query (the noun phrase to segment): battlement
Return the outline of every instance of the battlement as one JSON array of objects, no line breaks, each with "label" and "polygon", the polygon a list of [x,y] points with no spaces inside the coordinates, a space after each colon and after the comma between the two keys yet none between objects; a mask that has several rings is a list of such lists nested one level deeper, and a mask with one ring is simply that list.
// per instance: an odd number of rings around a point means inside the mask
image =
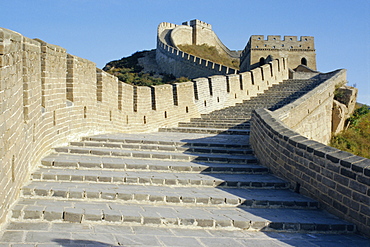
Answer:
[{"label": "battlement", "polygon": [[252,35],[249,40],[241,55],[241,64],[240,71],[247,71],[263,64],[268,61],[268,57],[284,57],[288,59],[288,67],[293,69],[302,64],[309,67],[314,70],[316,70],[316,58],[314,42],[314,36],[300,36],[300,38],[294,36],[268,35],[266,39],[264,35]]},{"label": "battlement", "polygon": [[314,38],[313,36],[300,36],[300,37],[299,41],[297,36],[283,36],[283,38],[282,40],[280,35],[268,35],[266,40],[264,37],[264,35],[253,35],[250,37],[250,41],[274,41],[272,42],[279,41],[283,41],[302,42],[313,42]]},{"label": "battlement", "polygon": [[263,35],[252,35],[247,45],[245,51],[248,47],[248,49],[299,49],[314,50],[314,37],[312,36],[301,36],[299,40],[297,36],[284,36],[282,40],[280,35],[268,35],[266,40]]},{"label": "battlement", "polygon": [[[212,29],[212,25],[207,23],[206,22],[195,19],[196,20],[191,20],[190,22],[190,26],[194,28],[201,27],[205,28]],[[187,22],[183,22],[183,24],[184,26],[184,23],[189,23]],[[185,24],[186,25],[188,24]]]}]

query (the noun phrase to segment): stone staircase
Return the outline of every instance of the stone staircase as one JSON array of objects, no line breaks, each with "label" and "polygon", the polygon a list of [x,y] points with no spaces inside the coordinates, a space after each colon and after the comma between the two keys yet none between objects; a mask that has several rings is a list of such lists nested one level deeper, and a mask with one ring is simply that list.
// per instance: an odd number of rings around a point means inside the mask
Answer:
[{"label": "stone staircase", "polygon": [[276,109],[300,96],[319,83],[315,81],[289,80],[271,88],[263,94],[235,106],[212,112],[188,123],[180,123],[178,128],[165,128],[156,133],[108,134],[83,138],[80,142],[72,142],[68,146],[56,148],[53,153],[43,159],[41,166],[32,174],[31,181],[21,190],[21,198],[12,213],[12,221],[57,222],[64,221],[77,223],[163,226],[177,228],[203,228],[256,231],[321,232],[350,233],[355,231],[355,226],[318,209],[318,202],[291,191],[288,183],[272,175],[267,168],[260,166],[249,145],[249,122],[251,111],[257,107],[266,107]]},{"label": "stone staircase", "polygon": [[173,132],[196,133],[221,134],[228,134],[249,135],[250,131],[249,128],[250,124],[249,122],[253,109],[266,108],[273,111],[297,99],[321,83],[321,81],[312,79],[308,80],[292,79],[288,79],[282,83],[274,85],[257,96],[239,103],[234,106],[229,107],[214,111],[209,114],[202,114],[200,118],[194,118],[189,122],[180,122],[177,128],[162,128],[158,130],[161,132]]}]

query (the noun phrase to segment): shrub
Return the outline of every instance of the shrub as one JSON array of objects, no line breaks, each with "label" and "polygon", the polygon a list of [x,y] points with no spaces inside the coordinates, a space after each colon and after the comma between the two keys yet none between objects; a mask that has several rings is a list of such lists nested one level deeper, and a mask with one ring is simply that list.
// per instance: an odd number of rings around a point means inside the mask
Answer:
[{"label": "shrub", "polygon": [[125,57],[119,60],[112,61],[106,64],[106,66],[102,69],[105,71],[116,76],[121,81],[132,85],[141,86],[148,86],[164,84],[169,83],[189,81],[189,79],[184,77],[177,78],[171,74],[162,74],[156,75],[155,72],[149,73],[143,73],[143,67],[139,65],[138,59],[147,55],[151,51],[140,51],[142,52],[137,52],[128,57]]},{"label": "shrub", "polygon": [[349,124],[347,129],[341,133],[331,138],[330,146],[337,148],[341,150],[346,151],[365,158],[370,158],[370,111],[368,106],[364,105],[364,106],[358,108],[354,111],[353,115],[349,118],[348,123]]}]

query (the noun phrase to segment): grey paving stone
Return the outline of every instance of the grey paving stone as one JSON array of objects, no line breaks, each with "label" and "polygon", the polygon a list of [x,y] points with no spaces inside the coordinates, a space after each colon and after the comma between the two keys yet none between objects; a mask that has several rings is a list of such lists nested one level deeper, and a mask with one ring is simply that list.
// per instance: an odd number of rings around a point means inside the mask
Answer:
[{"label": "grey paving stone", "polygon": [[18,231],[10,230],[6,230],[3,234],[0,239],[0,243],[3,242],[15,242],[22,241],[24,238],[24,231]]},{"label": "grey paving stone", "polygon": [[165,246],[174,246],[172,247],[179,246],[204,246],[196,239],[198,238],[186,237],[180,237],[162,236],[158,236],[158,240]]},{"label": "grey paving stone", "polygon": [[[231,238],[198,238],[198,240],[203,244],[203,246],[216,247],[220,247],[231,246],[236,247],[247,246]],[[252,244],[251,246],[253,246]]]},{"label": "grey paving stone", "polygon": [[72,243],[80,243],[77,241],[81,241],[83,244],[88,245],[105,246],[109,246],[113,245],[114,246],[118,245],[118,244],[115,238],[112,234],[104,233],[105,234],[97,233],[72,233],[71,236]]},{"label": "grey paving stone", "polygon": [[53,222],[51,225],[50,232],[64,232],[68,233],[75,232],[90,232],[94,230],[94,228],[93,226],[88,224],[84,224],[64,222],[58,223],[60,222]]},{"label": "grey paving stone", "polygon": [[119,225],[108,225],[104,224],[104,225],[99,224],[93,226],[94,230],[94,232],[103,234],[104,233],[110,233],[116,235],[126,235],[130,234],[133,235],[134,233],[134,232],[131,226]]},{"label": "grey paving stone", "polygon": [[24,230],[43,231],[48,230],[51,224],[48,222],[10,222],[8,226],[7,224],[7,229],[10,230]]},{"label": "grey paving stone", "polygon": [[168,236],[173,236],[173,234],[170,229],[168,229],[163,227],[159,227],[141,226],[132,226],[132,228],[133,232],[137,235],[146,235],[159,236],[163,235]]},{"label": "grey paving stone", "polygon": [[30,231],[26,233],[25,243],[50,243],[69,244],[71,239],[71,233],[67,232],[51,232],[43,231],[45,232],[40,231],[34,232],[35,231]]},{"label": "grey paving stone", "polygon": [[[267,240],[255,239],[236,239],[236,242],[239,242],[242,246],[265,247],[269,247],[286,246],[283,242],[272,240],[271,239]],[[288,246],[290,246],[289,244]]]},{"label": "grey paving stone", "polygon": [[157,237],[154,236],[150,234],[136,235],[124,235],[120,234],[122,235],[115,235],[116,240],[118,245],[123,246],[154,246],[152,247],[159,246],[164,246],[158,241]]}]

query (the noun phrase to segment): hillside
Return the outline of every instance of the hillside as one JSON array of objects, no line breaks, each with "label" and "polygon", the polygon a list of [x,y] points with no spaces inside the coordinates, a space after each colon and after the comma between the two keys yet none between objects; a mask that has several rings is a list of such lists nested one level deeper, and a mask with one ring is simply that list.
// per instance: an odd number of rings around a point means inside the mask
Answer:
[{"label": "hillside", "polygon": [[370,158],[370,111],[368,106],[364,105],[357,108],[352,116],[348,120],[347,129],[335,136],[333,136],[330,145],[331,146],[341,150],[349,152],[361,157]]},{"label": "hillside", "polygon": [[128,57],[124,57],[118,60],[115,60],[107,63],[103,69],[105,71],[113,75],[117,76],[120,81],[133,85],[140,86],[147,86],[164,84],[169,83],[189,81],[189,79],[184,77],[178,78],[170,74],[162,73],[156,64],[155,59],[155,49],[150,51],[143,51],[137,52]]},{"label": "hillside", "polygon": [[212,61],[232,68],[239,69],[240,65],[240,60],[238,59],[229,57],[225,52],[225,54],[221,54],[214,46],[210,46],[206,44],[201,44],[203,45],[179,45],[179,48],[183,51],[190,54]]}]

